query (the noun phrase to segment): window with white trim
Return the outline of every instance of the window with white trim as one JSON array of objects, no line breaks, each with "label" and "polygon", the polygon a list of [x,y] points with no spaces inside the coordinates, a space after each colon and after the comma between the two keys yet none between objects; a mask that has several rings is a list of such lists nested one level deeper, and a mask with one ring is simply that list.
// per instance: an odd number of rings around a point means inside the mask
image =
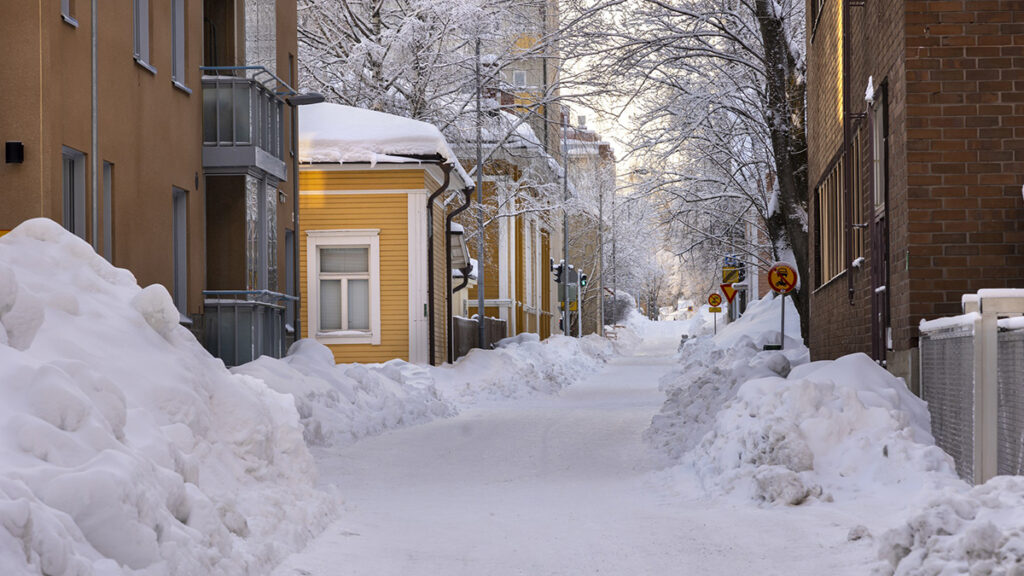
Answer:
[{"label": "window with white trim", "polygon": [[309,291],[309,325],[311,333],[322,342],[330,344],[380,344],[380,269],[379,230],[321,230],[307,232],[307,283]]},{"label": "window with white trim", "polygon": [[186,40],[185,17],[185,0],[172,0],[172,82],[180,88],[185,88],[186,84],[186,55],[185,44]]},{"label": "window with white trim", "polygon": [[520,70],[514,70],[512,74],[513,76],[513,85],[518,88],[526,87],[527,82],[527,76],[526,71]]},{"label": "window with white trim", "polygon": [[133,0],[133,26],[134,48],[134,59],[142,66],[148,70],[155,73],[156,69],[150,64],[150,0]]},{"label": "window with white trim", "polygon": [[74,0],[61,0],[61,15],[64,22],[76,28],[78,27],[78,22],[75,13],[75,4]]}]

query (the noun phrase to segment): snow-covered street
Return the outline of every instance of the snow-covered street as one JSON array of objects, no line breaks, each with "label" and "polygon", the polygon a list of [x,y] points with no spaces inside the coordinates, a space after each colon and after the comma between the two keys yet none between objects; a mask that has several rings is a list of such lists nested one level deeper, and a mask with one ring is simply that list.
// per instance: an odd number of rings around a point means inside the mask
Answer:
[{"label": "snow-covered street", "polygon": [[846,542],[851,519],[837,508],[757,507],[730,498],[708,499],[692,479],[684,478],[642,440],[642,434],[665,399],[657,380],[671,368],[675,339],[644,345],[633,356],[615,358],[597,374],[564,390],[559,396],[539,396],[484,405],[455,417],[391,432],[344,447],[316,451],[323,485],[336,485],[344,500],[341,517],[304,551],[286,559],[274,575],[587,574],[809,574],[862,574],[874,556],[873,546]]}]

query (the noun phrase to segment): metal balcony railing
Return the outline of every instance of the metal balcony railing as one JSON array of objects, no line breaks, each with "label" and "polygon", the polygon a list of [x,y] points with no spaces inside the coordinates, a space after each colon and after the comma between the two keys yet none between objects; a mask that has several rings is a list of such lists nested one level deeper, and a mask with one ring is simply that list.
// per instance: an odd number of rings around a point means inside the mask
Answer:
[{"label": "metal balcony railing", "polygon": [[215,290],[204,292],[204,345],[211,354],[222,359],[227,366],[237,366],[251,361],[263,355],[279,358],[285,355],[285,311],[287,302],[296,301],[296,297],[264,290],[250,291],[233,291]]},{"label": "metal balcony railing", "polygon": [[[295,93],[289,86],[262,67],[202,67],[203,115],[203,168],[226,171],[255,166],[281,179],[285,178],[284,102],[280,96]],[[269,83],[275,83],[287,90],[279,92]],[[267,84],[259,80],[264,75],[268,78]]]}]

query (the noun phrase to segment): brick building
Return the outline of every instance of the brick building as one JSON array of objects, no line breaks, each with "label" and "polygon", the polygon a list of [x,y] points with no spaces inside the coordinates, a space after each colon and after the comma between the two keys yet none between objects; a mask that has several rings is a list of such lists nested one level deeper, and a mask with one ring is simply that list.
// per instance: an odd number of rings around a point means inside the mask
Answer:
[{"label": "brick building", "polygon": [[916,381],[917,327],[919,320],[960,313],[960,295],[983,288],[1024,287],[1024,202],[1020,191],[1024,178],[1024,2],[1007,0],[877,1],[808,0],[808,119],[811,256],[811,351],[816,360],[856,352],[867,352],[912,384]]}]

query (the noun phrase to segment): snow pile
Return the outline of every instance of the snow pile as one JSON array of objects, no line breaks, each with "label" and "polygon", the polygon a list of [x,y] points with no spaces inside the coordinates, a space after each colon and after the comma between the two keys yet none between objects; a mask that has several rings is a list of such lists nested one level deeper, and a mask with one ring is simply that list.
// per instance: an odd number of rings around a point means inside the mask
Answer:
[{"label": "snow pile", "polygon": [[654,416],[651,425],[645,432],[644,437],[652,445],[662,450],[675,460],[693,449],[712,428],[719,411],[734,397],[739,386],[750,379],[772,376],[788,376],[792,362],[783,351],[764,351],[747,337],[730,348],[718,347],[711,338],[688,339],[680,353],[682,367],[667,374],[661,380],[660,389],[667,394],[667,399],[658,415]]},{"label": "snow pile", "polygon": [[475,349],[452,365],[446,365],[432,369],[432,375],[440,392],[460,406],[469,406],[480,401],[522,397],[534,393],[554,394],[594,372],[612,352],[606,340],[596,337],[579,339],[555,335],[541,342],[536,335],[521,335],[513,339],[506,339],[494,350]]},{"label": "snow pile", "polygon": [[1001,476],[968,491],[948,490],[935,497],[927,506],[899,527],[882,535],[879,554],[886,566],[878,572],[888,575],[917,576],[941,574],[977,574],[1006,575],[1021,574],[1024,559],[1024,477]]},{"label": "snow pile", "polygon": [[315,472],[291,398],[273,391],[254,378],[231,374],[178,325],[179,314],[163,286],[138,287],[131,273],[112,267],[83,241],[50,220],[28,220],[0,241],[0,412],[0,573],[64,575],[87,574],[240,574],[264,572],[289,552],[299,549],[330,520],[335,504],[313,488]]},{"label": "snow pile", "polygon": [[908,390],[903,381],[886,372],[864,354],[853,354],[834,361],[817,362],[795,367],[787,377],[771,377],[747,381],[716,416],[712,429],[686,457],[707,486],[729,491],[746,485],[755,499],[796,505],[813,496],[855,495],[897,485],[903,490],[954,481],[955,475],[952,459],[933,444],[926,404]]},{"label": "snow pile", "polygon": [[[674,459],[693,449],[712,428],[720,410],[735,397],[740,386],[748,380],[772,376],[787,377],[792,367],[808,362],[809,354],[799,338],[799,322],[793,322],[795,329],[787,328],[787,347],[781,351],[763,351],[764,343],[778,343],[778,325],[771,322],[773,318],[778,321],[778,305],[771,295],[751,305],[739,320],[722,328],[714,338],[710,337],[711,329],[706,305],[689,320],[684,322],[688,338],[678,350],[681,367],[665,375],[660,382],[660,389],[667,394],[666,402],[645,433],[645,439]],[[793,306],[787,302],[787,310]]]},{"label": "snow pile", "polygon": [[362,437],[379,434],[387,430],[427,422],[436,418],[453,416],[456,412],[453,405],[441,397],[428,370],[400,360],[374,365],[350,364],[336,364],[330,349],[314,340],[304,338],[293,345],[284,359],[274,359],[266,356],[234,369],[235,373],[246,374],[260,379],[276,391],[292,395],[304,428],[304,437],[308,445],[330,445],[350,443]]},{"label": "snow pile", "polygon": [[763,350],[763,345],[779,343],[779,300],[769,296],[753,304],[740,320],[721,329],[717,336],[691,338],[680,350],[681,368],[664,376],[660,386],[669,397],[645,434],[647,441],[673,458],[690,465],[710,492],[745,492],[758,501],[798,504],[816,495],[828,499],[874,490],[880,486],[934,486],[956,481],[951,459],[934,445],[926,405],[909,391],[904,383],[860,353],[829,362],[808,363],[809,354],[799,337],[799,320],[787,300],[786,346],[782,351]]}]

